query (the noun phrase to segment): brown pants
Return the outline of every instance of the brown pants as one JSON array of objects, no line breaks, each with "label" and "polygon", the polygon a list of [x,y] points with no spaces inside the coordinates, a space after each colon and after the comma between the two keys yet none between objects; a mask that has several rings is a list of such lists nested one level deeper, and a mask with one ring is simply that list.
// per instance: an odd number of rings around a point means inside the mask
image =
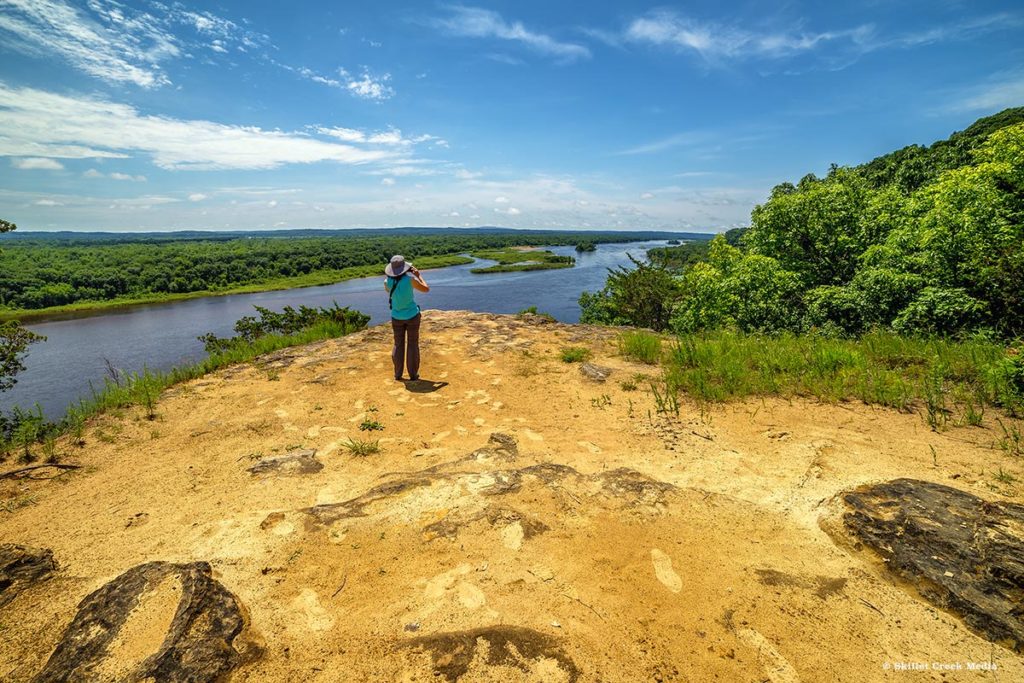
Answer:
[{"label": "brown pants", "polygon": [[403,365],[407,366],[410,379],[418,379],[420,359],[419,346],[419,333],[422,314],[418,314],[409,320],[401,320],[391,319],[394,336],[394,345],[392,353],[395,378],[400,379],[403,373]]}]

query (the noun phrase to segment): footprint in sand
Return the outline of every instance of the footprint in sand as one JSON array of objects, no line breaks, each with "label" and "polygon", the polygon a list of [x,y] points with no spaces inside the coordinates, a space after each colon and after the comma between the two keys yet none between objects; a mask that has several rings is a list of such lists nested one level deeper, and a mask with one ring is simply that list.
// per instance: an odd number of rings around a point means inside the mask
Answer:
[{"label": "footprint in sand", "polygon": [[499,410],[503,407],[503,403],[499,401],[494,401],[491,407],[491,412],[495,412]]},{"label": "footprint in sand", "polygon": [[486,424],[486,420],[483,418],[477,417],[479,418],[474,418],[474,422],[475,426],[480,427],[484,426]]},{"label": "footprint in sand", "polygon": [[305,618],[307,628],[314,631],[324,631],[329,629],[334,625],[334,620],[321,605],[316,592],[310,588],[305,588],[292,603],[293,609],[300,612]]},{"label": "footprint in sand", "polygon": [[521,523],[517,521],[505,527],[501,531],[501,538],[503,543],[508,549],[518,551],[522,546],[524,538],[524,531]]},{"label": "footprint in sand", "polygon": [[543,441],[544,437],[540,434],[535,432],[528,428],[523,429],[523,435],[529,439],[533,441]]},{"label": "footprint in sand", "polygon": [[307,430],[307,438],[315,438],[319,436],[322,426],[318,425],[314,425]]},{"label": "footprint in sand", "polygon": [[274,410],[274,412],[277,417],[282,419],[288,417],[288,412],[280,408]]},{"label": "footprint in sand", "polygon": [[659,549],[651,549],[651,556],[656,578],[667,588],[674,593],[679,593],[682,588],[682,581],[679,575],[673,570],[671,558]]},{"label": "footprint in sand", "polygon": [[764,670],[768,680],[772,683],[799,683],[799,678],[794,668],[777,650],[770,641],[757,631],[752,629],[742,629],[736,632],[737,637],[746,645],[757,651],[758,658]]},{"label": "footprint in sand", "polygon": [[595,444],[591,442],[587,441],[578,441],[577,445],[587,449],[590,453],[595,454],[601,453],[601,448]]}]

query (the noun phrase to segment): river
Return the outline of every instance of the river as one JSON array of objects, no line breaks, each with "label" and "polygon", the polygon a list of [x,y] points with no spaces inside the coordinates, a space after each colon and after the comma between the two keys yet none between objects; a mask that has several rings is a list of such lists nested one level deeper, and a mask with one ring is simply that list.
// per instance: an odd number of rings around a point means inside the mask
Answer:
[{"label": "river", "polygon": [[[235,320],[254,313],[254,304],[279,311],[286,305],[329,306],[333,301],[369,314],[373,325],[389,319],[383,276],[351,280],[331,285],[257,293],[217,296],[158,304],[134,306],[90,315],[26,325],[48,339],[32,345],[15,388],[0,395],[0,411],[18,405],[29,407],[38,402],[49,419],[59,419],[69,405],[91,394],[91,385],[101,387],[109,365],[126,371],[163,370],[200,360],[206,354],[197,337],[207,332],[230,337]],[[577,300],[582,291],[596,291],[604,285],[608,269],[629,264],[628,254],[642,260],[649,248],[665,245],[665,241],[598,244],[596,252],[576,253],[573,247],[553,247],[552,252],[575,256],[578,264],[574,268],[474,275],[468,271],[482,262],[423,272],[432,291],[416,296],[423,309],[469,310],[498,313],[515,313],[532,305],[564,322],[578,322],[580,312]]]}]

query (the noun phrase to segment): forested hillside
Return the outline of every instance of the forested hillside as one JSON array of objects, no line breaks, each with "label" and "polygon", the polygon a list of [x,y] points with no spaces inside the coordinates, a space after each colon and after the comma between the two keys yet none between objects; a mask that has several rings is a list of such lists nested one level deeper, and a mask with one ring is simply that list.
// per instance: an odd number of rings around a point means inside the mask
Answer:
[{"label": "forested hillside", "polygon": [[[684,332],[729,327],[758,332],[819,330],[830,333],[857,334],[873,327],[887,327],[903,333],[950,334],[985,331],[1007,339],[1024,334],[1024,107],[991,116],[929,147],[910,146],[856,167],[832,167],[824,179],[809,174],[798,182],[777,184],[767,201],[753,210],[750,227],[733,246],[723,237],[716,238],[703,255],[687,245],[664,253],[649,266],[613,274],[604,290],[582,298],[583,320],[631,323]],[[659,300],[644,304],[646,290]]]}]

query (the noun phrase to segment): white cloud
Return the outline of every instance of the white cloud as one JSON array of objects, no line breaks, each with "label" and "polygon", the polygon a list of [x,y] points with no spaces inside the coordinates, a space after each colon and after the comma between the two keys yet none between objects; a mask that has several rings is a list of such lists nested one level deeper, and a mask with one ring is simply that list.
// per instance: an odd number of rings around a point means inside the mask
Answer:
[{"label": "white cloud", "polygon": [[350,93],[359,98],[379,101],[389,99],[394,96],[395,92],[388,84],[392,78],[387,72],[379,76],[372,75],[365,69],[361,77],[355,77],[342,67],[338,72],[344,80],[345,87]]},{"label": "white cloud", "polygon": [[559,41],[548,35],[531,31],[520,22],[516,21],[509,23],[497,12],[483,8],[456,6],[450,8],[451,14],[447,17],[436,19],[433,24],[453,35],[480,38],[496,38],[520,43],[540,53],[550,55],[566,62],[591,57],[590,50],[583,45]]},{"label": "white cloud", "polygon": [[522,214],[519,208],[514,207],[510,207],[506,209],[500,208],[495,208],[493,212],[514,216]]},{"label": "white cloud", "polygon": [[140,152],[151,156],[156,165],[165,169],[215,170],[228,169],[266,169],[288,164],[328,161],[356,164],[393,159],[396,154],[387,150],[365,149],[314,138],[302,133],[265,130],[250,126],[228,125],[201,120],[187,120],[141,114],[131,106],[88,97],[65,96],[28,88],[14,89],[0,83],[0,129],[5,133],[0,139],[0,156],[27,156],[66,158],[125,157],[130,152]]},{"label": "white cloud", "polygon": [[64,206],[61,202],[58,202],[51,199],[42,199],[33,203],[37,206],[48,207]]},{"label": "white cloud", "polygon": [[[118,84],[129,83],[148,89],[171,83],[161,64],[173,59],[193,57],[192,51],[206,50],[225,54],[230,47],[243,51],[269,43],[269,38],[207,12],[191,12],[176,3],[170,6],[157,2],[150,3],[147,11],[137,9],[115,0],[87,0],[83,3],[72,3],[65,0],[1,0],[0,33],[6,46],[31,55],[54,55],[80,71],[105,81]],[[182,32],[182,27],[188,27],[189,36]]]},{"label": "white cloud", "polygon": [[189,202],[199,202],[204,200],[208,198],[208,195],[201,193],[193,193],[188,195]]},{"label": "white cloud", "polygon": [[111,172],[108,177],[113,180],[126,181],[144,182],[147,180],[145,176],[141,175],[133,175],[116,172]]},{"label": "white cloud", "polygon": [[394,186],[396,182],[394,178],[389,177],[385,177],[381,179],[381,184],[385,186]]},{"label": "white cloud", "polygon": [[478,172],[472,172],[465,169],[457,169],[454,174],[455,177],[460,180],[470,180],[482,177],[483,174]]},{"label": "white cloud", "polygon": [[99,171],[95,169],[89,169],[83,173],[83,177],[93,179],[103,178],[104,174]]},{"label": "white cloud", "polygon": [[31,158],[13,159],[11,163],[13,167],[23,170],[61,170],[65,167],[61,163],[53,159],[45,158],[29,157]]},{"label": "white cloud", "polygon": [[279,205],[277,200],[271,200],[266,203],[267,207],[271,208],[275,208]]},{"label": "white cloud", "polygon": [[640,196],[641,201],[642,200],[647,200],[655,198],[654,194],[650,192],[643,192]]},{"label": "white cloud", "polygon": [[494,202],[500,204],[504,204],[509,203],[509,199],[507,197],[503,196],[499,196],[494,198]]}]

